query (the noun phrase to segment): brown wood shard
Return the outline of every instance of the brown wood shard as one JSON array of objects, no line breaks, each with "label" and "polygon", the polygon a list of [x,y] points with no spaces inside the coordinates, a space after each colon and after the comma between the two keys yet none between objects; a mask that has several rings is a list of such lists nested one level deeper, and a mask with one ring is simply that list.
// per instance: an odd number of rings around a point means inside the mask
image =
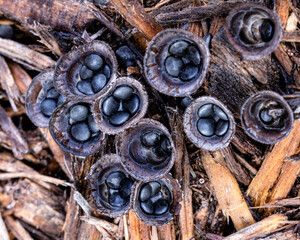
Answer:
[{"label": "brown wood shard", "polygon": [[300,121],[295,120],[293,129],[290,134],[286,138],[279,142],[275,144],[274,148],[266,156],[257,174],[249,186],[247,190],[247,194],[251,197],[253,201],[255,206],[263,206],[268,200],[269,191],[277,179],[279,175],[285,158],[290,156],[294,154],[299,150],[300,138],[300,130],[299,132],[300,125]]},{"label": "brown wood shard", "polygon": [[19,159],[23,158],[24,156],[29,150],[28,144],[21,134],[5,111],[1,105],[0,108],[0,125],[2,129],[7,135],[11,142],[12,150],[15,157]]},{"label": "brown wood shard", "polygon": [[248,240],[253,239],[260,236],[267,234],[268,234],[277,230],[282,226],[287,219],[287,217],[282,214],[275,214],[271,216],[262,220],[235,233],[224,238],[222,239],[225,240],[241,240],[239,239]]},{"label": "brown wood shard", "polygon": [[208,176],[212,184],[215,191],[218,202],[222,211],[226,216],[230,216],[236,229],[240,230],[250,225],[256,223],[252,215],[242,194],[238,184],[235,178],[230,172],[225,165],[224,160],[219,150],[211,154],[207,151],[203,151],[202,160],[203,165]]},{"label": "brown wood shard", "polygon": [[161,26],[149,15],[147,13],[141,5],[139,1],[135,0],[111,0],[110,2],[115,6],[118,11],[132,26],[136,28],[143,33],[148,40],[150,40],[159,32],[163,30]]},{"label": "brown wood shard", "polygon": [[4,14],[8,18],[18,21],[25,25],[31,25],[35,21],[45,25],[51,26],[53,29],[70,32],[76,31],[81,32],[87,24],[96,19],[95,14],[89,9],[90,8],[81,1],[69,0],[9,0],[11,1],[4,0],[0,0],[0,13]]}]

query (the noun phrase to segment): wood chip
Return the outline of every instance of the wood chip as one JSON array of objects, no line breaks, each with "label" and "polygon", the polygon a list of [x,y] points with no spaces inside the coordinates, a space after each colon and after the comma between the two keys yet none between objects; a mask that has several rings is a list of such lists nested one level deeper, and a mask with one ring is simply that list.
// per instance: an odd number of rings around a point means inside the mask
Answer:
[{"label": "wood chip", "polygon": [[8,1],[6,0],[0,0],[0,13],[4,14],[9,18],[17,21],[21,23],[26,26],[31,24],[35,21],[45,25],[49,25],[54,29],[61,31],[74,32],[74,30],[81,32],[85,28],[87,24],[95,20],[96,18],[83,1],[79,1],[71,0],[66,2],[65,0],[50,0],[46,2],[33,0],[21,0],[23,1],[15,0]]},{"label": "wood chip", "polygon": [[286,138],[279,142],[275,144],[274,148],[266,156],[257,174],[252,181],[248,188],[246,193],[250,196],[255,206],[263,206],[267,202],[267,198],[270,190],[273,185],[276,181],[280,173],[285,158],[290,156],[294,154],[299,150],[300,138],[300,130],[299,132],[300,125],[300,121],[296,120],[295,119],[293,128],[290,134]]},{"label": "wood chip", "polygon": [[12,108],[15,112],[18,111],[16,104],[24,104],[24,99],[21,95],[19,90],[15,83],[14,79],[8,66],[5,60],[1,55],[0,57],[0,80],[2,87],[6,92],[8,98]]},{"label": "wood chip", "polygon": [[298,20],[295,14],[293,12],[288,19],[287,24],[285,31],[288,32],[293,32],[297,30],[297,26]]},{"label": "wood chip", "polygon": [[133,210],[130,210],[128,214],[129,232],[130,239],[139,240],[137,239],[149,240],[151,239],[150,232],[150,226],[147,225],[137,218]]},{"label": "wood chip", "polygon": [[26,154],[29,150],[28,145],[26,141],[20,133],[12,121],[8,116],[4,109],[0,105],[0,125],[2,129],[7,135],[11,142],[12,150],[15,157],[19,159],[22,159],[25,153]]},{"label": "wood chip", "polygon": [[64,236],[64,240],[78,239],[77,237],[79,232],[80,220],[80,214],[81,214],[79,206],[76,202],[74,198],[74,189],[71,189],[70,196],[69,200],[67,201],[66,210],[66,214],[65,221],[63,226]]},{"label": "wood chip", "polygon": [[231,218],[236,229],[240,230],[256,222],[252,216],[252,215],[242,194],[238,184],[236,180],[232,175],[228,169],[221,163],[225,161],[224,160],[220,152],[215,152],[211,154],[207,151],[203,151],[202,158],[202,162],[206,172],[212,184],[215,191],[218,202],[223,213],[227,216]]},{"label": "wood chip", "polygon": [[149,15],[146,12],[139,2],[136,0],[111,0],[110,2],[114,5],[117,10],[123,17],[130,24],[138,30],[143,33],[145,37],[149,40],[150,40],[159,32],[163,30],[161,26]]},{"label": "wood chip", "polygon": [[14,220],[12,217],[8,216],[4,218],[7,225],[12,232],[14,236],[18,239],[27,240],[33,240],[33,239],[29,234],[23,227],[18,220]]},{"label": "wood chip", "polygon": [[0,239],[5,240],[10,240],[10,238],[6,227],[0,212]]},{"label": "wood chip", "polygon": [[276,11],[281,20],[282,26],[285,27],[286,27],[287,22],[289,17],[289,8],[290,10],[289,4],[287,0],[276,0]]},{"label": "wood chip", "polygon": [[231,172],[237,180],[239,182],[247,186],[250,184],[251,180],[250,176],[248,174],[236,160],[233,155],[232,151],[230,147],[226,147],[226,148],[220,150],[220,151],[223,156],[226,163],[226,165]]},{"label": "wood chip", "polygon": [[25,95],[27,92],[27,90],[32,80],[32,79],[26,71],[18,64],[14,62],[10,61],[9,60],[8,65],[9,67],[15,82],[15,83],[20,91],[21,93]]},{"label": "wood chip", "polygon": [[228,14],[228,12],[240,3],[228,2],[223,2],[219,4],[217,4],[207,5],[202,7],[186,8],[181,11],[180,11],[165,13],[160,14],[155,17],[156,21],[161,24],[172,24],[172,25],[180,23],[195,22],[204,19],[216,17],[226,17]]},{"label": "wood chip", "polygon": [[7,186],[7,190],[13,197],[14,206],[12,209],[15,216],[28,224],[38,228],[43,232],[48,235],[54,237],[61,234],[63,225],[65,218],[63,211],[63,207],[65,206],[65,202],[63,197],[54,193],[27,179],[21,180],[10,186]]},{"label": "wood chip", "polygon": [[287,217],[282,214],[274,214],[260,221],[241,230],[222,239],[225,240],[239,240],[243,239],[244,240],[248,240],[256,238],[263,235],[268,234],[275,231],[285,224],[284,223],[287,219]]},{"label": "wood chip", "polygon": [[0,173],[0,180],[6,180],[16,178],[25,178],[32,179],[36,180],[43,181],[57,185],[61,185],[67,187],[72,187],[73,185],[63,180],[57,179],[58,178],[49,177],[44,175],[33,173],[23,172],[19,172],[17,173]]},{"label": "wood chip", "polygon": [[[268,202],[271,203],[277,200],[286,198],[294,185],[295,182],[299,173],[300,173],[300,161],[299,161],[292,159],[285,159],[279,177],[277,181],[270,194],[270,198],[269,198]],[[270,212],[275,209],[268,209],[267,208],[266,213],[270,213]]]},{"label": "wood chip", "polygon": [[0,54],[1,54],[25,66],[30,69],[38,71],[43,71],[52,69],[55,65],[55,61],[53,60],[49,57],[45,55],[31,49],[26,46],[15,41],[6,39],[0,38]]},{"label": "wood chip", "polygon": [[80,219],[81,220],[93,225],[102,227],[103,228],[107,231],[112,235],[115,237],[117,237],[118,230],[118,226],[105,220],[97,218],[90,216],[81,216]]}]

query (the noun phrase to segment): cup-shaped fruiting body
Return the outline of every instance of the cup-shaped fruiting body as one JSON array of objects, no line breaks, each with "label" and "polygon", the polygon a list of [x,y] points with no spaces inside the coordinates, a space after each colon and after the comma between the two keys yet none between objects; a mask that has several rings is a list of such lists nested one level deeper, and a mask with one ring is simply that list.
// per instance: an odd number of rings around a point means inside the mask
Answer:
[{"label": "cup-shaped fruiting body", "polygon": [[226,20],[226,34],[230,43],[234,46],[237,51],[241,53],[244,58],[247,59],[252,60],[261,58],[269,54],[275,50],[279,43],[281,38],[282,32],[281,21],[277,13],[260,4],[249,3],[241,4],[235,8],[231,10]]},{"label": "cup-shaped fruiting body", "polygon": [[49,123],[50,117],[57,106],[63,103],[67,99],[58,93],[55,89],[53,85],[53,71],[46,71],[39,74],[34,78],[29,86],[26,97],[26,110],[29,117],[34,124],[39,127],[48,127]]},{"label": "cup-shaped fruiting body", "polygon": [[241,112],[241,122],[243,127],[245,131],[250,137],[259,142],[266,144],[272,144],[277,142],[285,138],[289,134],[292,129],[294,120],[293,111],[283,97],[276,93],[271,91],[262,91],[255,94],[246,100],[242,107]]},{"label": "cup-shaped fruiting body", "polygon": [[126,171],[136,179],[144,181],[154,180],[162,177],[168,173],[172,167],[174,163],[176,152],[171,136],[167,129],[159,122],[149,119],[143,119],[137,124],[127,129],[117,137],[117,153],[122,157],[121,161]]},{"label": "cup-shaped fruiting body", "polygon": [[49,129],[52,136],[56,143],[64,150],[73,154],[83,156],[91,155],[99,150],[101,146],[102,134],[97,125],[93,116],[92,111],[92,104],[88,102],[80,101],[70,101],[68,100],[58,107],[53,113],[50,119],[49,125]]},{"label": "cup-shaped fruiting body", "polygon": [[105,95],[98,99],[96,101],[94,105],[94,114],[97,124],[102,132],[110,134],[116,134],[136,123],[144,116],[147,110],[148,104],[148,96],[142,84],[136,80],[132,78],[128,77],[121,77],[116,80],[116,82]]},{"label": "cup-shaped fruiting body", "polygon": [[210,55],[209,50],[205,42],[197,36],[187,31],[176,29],[167,29],[157,34],[150,43],[147,48],[144,60],[144,69],[147,81],[154,88],[158,91],[164,94],[177,97],[187,96],[195,92],[200,87],[204,80],[209,63]]},{"label": "cup-shaped fruiting body", "polygon": [[166,177],[154,181],[144,182],[138,182],[134,187],[133,206],[133,210],[138,218],[144,222],[149,225],[155,225],[157,226],[166,224],[174,219],[174,215],[180,214],[179,213],[181,206],[179,203],[182,199],[182,192],[180,187],[177,181],[169,175],[164,176]]},{"label": "cup-shaped fruiting body", "polygon": [[214,151],[226,147],[230,142],[232,138],[235,131],[235,123],[234,118],[228,109],[220,101],[215,98],[205,96],[197,99],[189,105],[184,114],[184,130],[187,136],[197,147],[212,151]]},{"label": "cup-shaped fruiting body", "polygon": [[129,174],[125,171],[120,162],[120,157],[114,154],[108,154],[110,155],[105,155],[94,164],[91,168],[90,172],[87,177],[91,187],[92,200],[98,211],[102,214],[113,218],[121,216],[125,214],[130,210],[132,202],[132,188],[134,181]]},{"label": "cup-shaped fruiting body", "polygon": [[54,80],[55,88],[63,95],[72,100],[92,100],[104,94],[109,88],[116,78],[117,74],[117,60],[113,51],[109,45],[101,41],[94,41],[92,42],[81,46],[72,50],[60,58],[57,64],[54,75]]}]

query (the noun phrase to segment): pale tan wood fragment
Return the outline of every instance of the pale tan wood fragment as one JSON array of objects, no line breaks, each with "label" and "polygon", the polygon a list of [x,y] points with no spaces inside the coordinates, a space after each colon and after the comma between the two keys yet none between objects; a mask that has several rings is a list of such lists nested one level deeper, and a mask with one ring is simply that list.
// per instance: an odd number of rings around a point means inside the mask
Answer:
[{"label": "pale tan wood fragment", "polygon": [[0,80],[2,87],[6,92],[8,99],[12,108],[15,112],[18,111],[17,104],[24,104],[25,102],[23,97],[22,97],[20,92],[18,88],[15,83],[14,79],[7,63],[4,57],[0,56]]},{"label": "pale tan wood fragment", "polygon": [[12,208],[14,216],[18,218],[26,223],[30,225],[38,228],[47,235],[54,237],[61,234],[63,225],[65,220],[65,216],[62,209],[65,205],[65,201],[61,193],[60,194],[56,194],[27,179],[16,182],[14,185],[7,187],[7,192],[12,196],[14,207]]},{"label": "pale tan wood fragment", "polygon": [[[31,174],[38,174],[39,176],[39,173],[21,161],[14,158],[11,154],[7,152],[2,152],[4,153],[0,153],[0,170],[4,172],[13,173],[19,173],[21,172]],[[32,180],[39,184],[45,188],[49,190],[53,189],[52,185],[43,181],[39,181],[38,179]]]},{"label": "pale tan wood fragment", "polygon": [[8,64],[12,74],[15,82],[17,86],[22,94],[26,94],[27,92],[27,90],[32,80],[32,79],[26,71],[18,64],[14,62],[10,61],[9,60]]},{"label": "pale tan wood fragment", "polygon": [[[300,42],[300,30],[296,30],[296,31],[290,33],[286,32],[283,32],[282,41],[289,42]],[[293,61],[295,61],[299,66],[299,58],[296,56],[292,56]]]},{"label": "pale tan wood fragment", "polygon": [[64,240],[77,239],[78,233],[79,233],[80,219],[79,219],[81,212],[80,214],[80,209],[76,202],[74,198],[74,189],[71,189],[70,196],[66,204],[66,214],[65,221],[63,226],[64,238],[63,237]]},{"label": "pale tan wood fragment", "polygon": [[73,180],[73,178],[72,174],[70,170],[71,166],[70,159],[70,154],[66,152],[63,151],[57,144],[52,137],[50,133],[49,128],[40,128],[40,130],[48,144],[50,149],[52,152],[56,160],[62,169],[67,175],[69,178],[69,179]]},{"label": "pale tan wood fragment", "polygon": [[290,8],[287,0],[276,0],[276,11],[279,16],[281,20],[282,26],[285,27],[287,23],[289,16],[289,10]]},{"label": "pale tan wood fragment", "polygon": [[7,216],[6,218],[5,216],[5,221],[7,225],[12,232],[15,237],[20,240],[33,240],[33,239],[20,223],[18,220],[14,220],[11,216]]},{"label": "pale tan wood fragment", "polygon": [[97,226],[95,227],[100,226],[102,228],[103,228],[113,236],[116,238],[119,236],[117,236],[118,230],[118,226],[103,219],[97,218],[90,216],[81,216],[80,219],[81,220],[88,223]]},{"label": "pale tan wood fragment", "polygon": [[277,179],[279,175],[285,158],[290,156],[296,153],[299,148],[300,140],[300,121],[296,120],[295,119],[293,128],[290,134],[286,138],[279,142],[275,144],[273,149],[267,154],[258,172],[252,181],[248,188],[246,193],[250,196],[255,206],[263,206],[267,202],[267,198],[270,190],[273,185]]},{"label": "pale tan wood fragment", "polygon": [[0,180],[7,180],[15,178],[25,178],[32,179],[36,180],[43,181],[57,185],[67,186],[72,187],[73,185],[63,180],[47,176],[40,174],[24,172],[19,172],[17,173],[0,173]]},{"label": "pale tan wood fragment", "polygon": [[184,147],[183,164],[183,181],[182,185],[183,197],[182,201],[180,202],[181,206],[181,209],[179,215],[180,230],[182,239],[190,239],[194,237],[194,221],[192,203],[192,191],[189,186],[190,184],[190,166],[188,154],[186,149]]},{"label": "pale tan wood fragment", "polygon": [[236,180],[227,168],[223,165],[224,160],[220,152],[217,151],[211,154],[207,151],[203,151],[202,158],[202,162],[208,176],[213,186],[218,202],[223,213],[227,216],[231,218],[236,229],[239,230],[244,228],[256,222],[252,216],[252,215],[242,194],[238,184]]},{"label": "pale tan wood fragment", "polygon": [[49,57],[45,55],[31,49],[26,46],[15,41],[6,39],[0,38],[0,54],[1,54],[25,66],[30,69],[38,71],[42,71],[49,70],[55,67],[55,61],[53,60]]},{"label": "pale tan wood fragment", "polygon": [[151,240],[159,240],[157,228],[156,226],[152,226],[151,229]]},{"label": "pale tan wood fragment", "polygon": [[295,14],[293,12],[288,19],[286,29],[285,28],[286,32],[293,32],[297,30],[297,26],[298,20]]},{"label": "pale tan wood fragment", "polygon": [[300,237],[296,230],[292,228],[293,229],[291,229],[284,231],[277,232],[270,235],[266,237],[258,238],[254,239],[257,240],[300,240]]},{"label": "pale tan wood fragment", "polygon": [[100,231],[99,232],[95,226],[84,222],[82,222],[79,228],[79,233],[77,239],[80,240],[102,240],[102,233]]},{"label": "pale tan wood fragment", "polygon": [[[10,238],[6,227],[0,212],[0,239],[5,240],[10,240]],[[1,195],[0,197],[1,199]]]},{"label": "pale tan wood fragment", "polygon": [[[291,159],[286,159],[283,164],[281,171],[281,172],[277,181],[271,192],[269,201],[267,202],[271,203],[277,200],[286,198],[287,197],[295,182],[300,171],[300,161],[298,161]],[[270,212],[275,209],[269,208],[266,211],[266,213],[270,213]]]},{"label": "pale tan wood fragment", "polygon": [[137,0],[111,0],[110,2],[113,4],[116,9],[128,22],[130,24],[138,30],[143,33],[144,36],[149,40],[150,40],[158,33],[164,29],[149,15],[148,14]]},{"label": "pale tan wood fragment", "polygon": [[165,225],[159,226],[157,227],[158,239],[161,240],[169,240],[176,239],[175,232],[175,228],[174,223],[172,220],[171,222]]},{"label": "pale tan wood fragment", "polygon": [[11,119],[1,105],[0,106],[0,124],[1,128],[7,135],[11,143],[12,151],[15,157],[19,159],[22,159],[27,152],[28,154],[29,149],[28,144],[21,134],[20,133],[20,132],[16,127]]},{"label": "pale tan wood fragment", "polygon": [[129,232],[130,240],[138,240],[142,239],[145,240],[149,240],[151,239],[150,232],[150,226],[147,225],[137,218],[133,210],[130,210],[128,214]]},{"label": "pale tan wood fragment", "polygon": [[181,203],[181,208],[179,214],[179,224],[181,236],[182,239],[190,239],[194,237],[194,221],[192,203],[192,191],[190,188],[190,168],[189,157],[185,146],[182,121],[178,109],[173,109],[169,108],[167,112],[169,118],[170,124],[173,129],[173,136],[176,152],[174,167],[174,177],[183,185],[181,186],[183,195]]},{"label": "pale tan wood fragment", "polygon": [[287,217],[282,214],[274,214],[262,220],[239,231],[224,238],[222,239],[225,240],[239,240],[243,239],[244,240],[248,240],[253,239],[262,235],[271,233],[275,231],[285,224],[285,221],[287,221]]}]

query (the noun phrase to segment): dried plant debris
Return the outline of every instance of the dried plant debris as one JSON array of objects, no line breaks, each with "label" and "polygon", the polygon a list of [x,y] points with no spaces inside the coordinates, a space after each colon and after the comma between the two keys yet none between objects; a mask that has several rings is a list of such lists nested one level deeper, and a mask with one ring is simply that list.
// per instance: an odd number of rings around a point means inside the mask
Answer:
[{"label": "dried plant debris", "polygon": [[264,1],[226,0],[213,1],[209,0],[68,0],[0,0],[0,240],[23,239],[27,240],[90,239],[161,240],[180,239],[219,240],[274,239],[289,240],[300,239],[300,131],[300,20],[299,1],[289,0]]}]

